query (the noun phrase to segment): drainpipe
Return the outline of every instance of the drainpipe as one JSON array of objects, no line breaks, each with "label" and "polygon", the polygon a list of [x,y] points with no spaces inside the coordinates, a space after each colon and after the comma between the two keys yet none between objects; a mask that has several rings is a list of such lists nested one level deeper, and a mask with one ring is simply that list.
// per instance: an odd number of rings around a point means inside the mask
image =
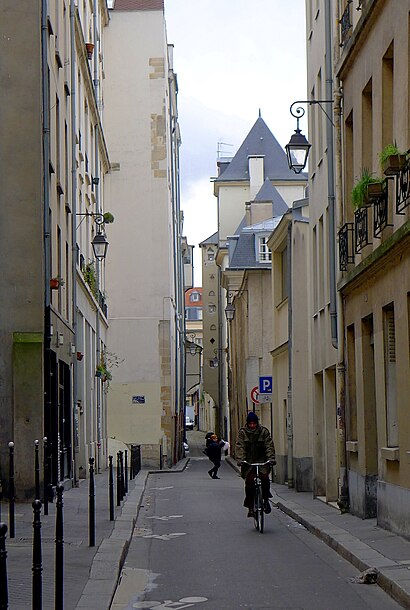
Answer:
[{"label": "drainpipe", "polygon": [[287,278],[288,300],[288,379],[287,402],[287,420],[286,424],[288,448],[287,455],[287,465],[288,485],[289,489],[294,487],[293,468],[293,421],[292,398],[292,326],[292,282],[291,278],[292,260],[292,223],[293,217],[291,214],[288,226],[287,245]]},{"label": "drainpipe", "polygon": [[[94,71],[93,76],[94,94],[97,111],[99,113],[98,102],[99,81],[98,74],[98,47],[99,43],[97,40],[97,23],[98,7],[97,0],[93,0],[93,28],[94,54],[93,61]],[[94,129],[94,175],[95,181],[94,185],[96,202],[96,213],[101,214],[100,192],[99,179],[100,181],[99,162],[99,132],[97,123]],[[101,339],[99,307],[100,305],[100,292],[101,270],[102,261],[96,258],[96,273],[97,293],[96,297],[98,305],[96,309],[96,353],[97,365],[100,361],[101,357]],[[98,474],[101,470],[101,441],[102,437],[101,428],[101,423],[102,419],[101,414],[102,404],[101,380],[98,380],[97,385],[97,455],[96,465]]]},{"label": "drainpipe", "polygon": [[[49,169],[50,147],[50,108],[47,53],[48,43],[47,14],[47,0],[42,0],[41,29],[42,64],[42,100],[43,122],[42,126],[43,136],[42,140],[43,148],[43,232],[44,264],[44,360],[44,393],[45,397],[44,408],[44,432],[48,439],[48,450],[52,451],[50,446],[52,441],[50,436],[51,430],[51,308],[51,293],[50,289],[51,267],[51,235],[49,205]],[[52,473],[50,472],[48,481],[52,481]]]},{"label": "drainpipe", "polygon": [[[344,312],[343,301],[339,291],[337,297],[338,323],[338,331],[340,339],[338,342],[338,358],[336,383],[337,393],[337,420],[339,464],[339,495],[338,504],[342,513],[348,512],[349,508],[349,494],[348,487],[347,466],[348,462],[346,448],[346,427],[345,404],[345,352],[344,329]],[[341,127],[342,105],[342,93],[339,81],[337,81],[334,95],[335,149],[336,191],[336,218],[337,228],[341,227],[343,223],[343,216],[342,203],[343,199],[342,188],[342,131]],[[338,280],[341,280],[341,272],[338,270]]]},{"label": "drainpipe", "polygon": [[[331,341],[334,348],[338,348],[337,315],[336,300],[337,296],[336,283],[336,263],[335,210],[334,159],[333,126],[329,119],[326,123],[326,132],[328,176],[328,199],[329,221],[329,272],[330,294],[330,307]],[[332,27],[331,8],[331,4],[330,0],[325,0],[325,75],[326,79],[325,86],[325,98],[329,100],[333,99],[332,57],[331,38]],[[331,104],[328,104],[327,113],[330,117],[332,113]]]},{"label": "drainpipe", "polygon": [[[71,196],[72,218],[72,259],[71,263],[72,279],[72,315],[73,343],[76,344],[77,324],[77,279],[76,281],[78,251],[77,247],[76,230],[77,196],[76,146],[76,115],[75,111],[76,95],[76,76],[75,53],[75,0],[70,0],[70,43],[71,65],[70,75],[71,83],[70,98],[71,104],[70,108],[71,112]],[[73,438],[73,467],[74,485],[78,487],[77,466],[76,454],[79,450],[78,392],[77,381],[78,383],[78,372],[77,359],[73,358]]]},{"label": "drainpipe", "polygon": [[[185,356],[183,348],[185,344],[185,336],[184,331],[185,321],[182,322],[182,308],[180,284],[178,280],[180,269],[179,265],[180,241],[180,212],[178,202],[178,177],[176,163],[176,132],[175,127],[176,121],[173,116],[172,99],[172,93],[174,82],[172,69],[168,66],[168,81],[169,95],[168,110],[169,132],[169,146],[171,174],[171,202],[173,249],[173,278],[175,301],[175,337],[174,341],[175,353],[174,400],[175,417],[173,462],[177,463],[183,447],[180,443],[180,431],[179,423],[181,411],[184,411],[185,395],[182,395],[185,390],[185,384],[183,380],[185,376],[184,360]],[[167,60],[170,61],[171,44],[167,46]],[[185,419],[182,421],[182,434],[185,439]],[[178,316],[181,315],[181,324]]]}]

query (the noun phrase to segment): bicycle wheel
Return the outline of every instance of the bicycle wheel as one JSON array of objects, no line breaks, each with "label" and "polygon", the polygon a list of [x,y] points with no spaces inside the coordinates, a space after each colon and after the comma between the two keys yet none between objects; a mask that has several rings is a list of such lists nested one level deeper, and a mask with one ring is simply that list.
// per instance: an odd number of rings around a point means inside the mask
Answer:
[{"label": "bicycle wheel", "polygon": [[255,486],[254,508],[254,524],[257,531],[261,530],[260,529],[260,519],[262,502],[261,491],[259,485]]},{"label": "bicycle wheel", "polygon": [[259,495],[260,499],[259,506],[259,530],[261,534],[263,533],[264,529],[264,504],[262,496],[262,491],[260,487],[259,488]]}]

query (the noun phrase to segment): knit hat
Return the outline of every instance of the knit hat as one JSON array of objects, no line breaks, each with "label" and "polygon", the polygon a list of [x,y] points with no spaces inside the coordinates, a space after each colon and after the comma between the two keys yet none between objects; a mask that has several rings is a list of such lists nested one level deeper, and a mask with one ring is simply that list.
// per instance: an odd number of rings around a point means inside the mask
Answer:
[{"label": "knit hat", "polygon": [[246,423],[255,422],[256,422],[257,425],[259,422],[258,417],[255,412],[250,412],[247,414]]}]

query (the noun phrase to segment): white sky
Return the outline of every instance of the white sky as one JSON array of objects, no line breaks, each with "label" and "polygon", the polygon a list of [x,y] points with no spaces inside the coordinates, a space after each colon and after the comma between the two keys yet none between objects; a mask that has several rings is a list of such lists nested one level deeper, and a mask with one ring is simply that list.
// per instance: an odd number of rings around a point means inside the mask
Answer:
[{"label": "white sky", "polygon": [[[216,203],[210,178],[216,175],[218,141],[233,145],[220,147],[225,156],[234,154],[257,119],[259,112],[283,148],[296,127],[296,120],[290,115],[289,108],[293,101],[306,99],[306,65],[305,0],[164,0],[168,42],[174,45],[174,69],[177,75],[179,91],[178,97],[179,119],[182,135],[181,158],[181,207],[185,216],[184,231],[190,244],[195,245],[194,254],[195,285],[201,285],[201,264],[199,243],[217,231]],[[307,135],[306,123],[301,121],[302,131]]]}]

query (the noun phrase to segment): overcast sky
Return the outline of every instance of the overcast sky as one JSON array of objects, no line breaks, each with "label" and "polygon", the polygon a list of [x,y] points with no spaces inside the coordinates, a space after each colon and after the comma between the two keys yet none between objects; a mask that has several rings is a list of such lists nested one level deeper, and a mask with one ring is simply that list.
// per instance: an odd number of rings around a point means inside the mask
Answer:
[{"label": "overcast sky", "polygon": [[[292,101],[306,99],[306,67],[305,0],[164,0],[168,42],[174,45],[174,69],[177,74],[179,91],[178,97],[179,119],[182,135],[181,158],[181,206],[185,216],[184,231],[190,244],[194,245],[195,285],[201,285],[200,251],[198,244],[217,231],[216,202],[210,177],[215,176],[218,147],[225,156],[234,154],[258,117],[259,109],[263,118],[283,148],[296,127],[296,122],[288,112]],[[302,131],[307,134],[306,124],[301,123]]]}]

